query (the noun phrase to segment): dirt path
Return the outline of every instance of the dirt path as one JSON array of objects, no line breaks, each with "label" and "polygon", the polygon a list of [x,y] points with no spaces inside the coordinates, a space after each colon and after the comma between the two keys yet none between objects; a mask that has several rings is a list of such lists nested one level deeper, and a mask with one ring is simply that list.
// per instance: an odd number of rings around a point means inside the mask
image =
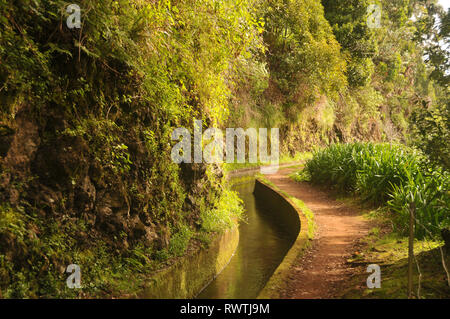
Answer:
[{"label": "dirt path", "polygon": [[296,261],[292,269],[286,289],[281,294],[282,298],[305,299],[334,298],[339,296],[340,288],[352,274],[352,268],[345,262],[355,251],[355,245],[358,239],[368,234],[369,223],[362,218],[359,211],[353,207],[349,207],[336,201],[322,191],[307,183],[298,183],[289,178],[290,174],[299,168],[287,168],[280,170],[277,174],[266,176],[271,182],[290,195],[302,200],[314,213],[317,229],[313,245],[303,256]]}]

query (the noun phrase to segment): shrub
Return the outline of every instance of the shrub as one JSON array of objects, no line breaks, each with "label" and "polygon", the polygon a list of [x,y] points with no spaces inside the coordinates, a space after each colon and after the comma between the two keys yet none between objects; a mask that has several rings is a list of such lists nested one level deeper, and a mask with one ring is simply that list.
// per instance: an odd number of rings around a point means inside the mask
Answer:
[{"label": "shrub", "polygon": [[450,167],[450,99],[446,103],[442,102],[433,107],[428,108],[418,108],[414,111],[410,120],[412,125],[413,141],[414,145],[421,149],[425,153],[429,156],[432,161],[448,170]]}]

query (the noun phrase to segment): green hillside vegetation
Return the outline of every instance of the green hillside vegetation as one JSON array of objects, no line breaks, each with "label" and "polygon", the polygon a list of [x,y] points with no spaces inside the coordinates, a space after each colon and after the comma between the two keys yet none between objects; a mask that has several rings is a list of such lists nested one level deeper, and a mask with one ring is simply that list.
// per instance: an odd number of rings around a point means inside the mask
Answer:
[{"label": "green hillside vegetation", "polygon": [[[203,120],[203,127],[279,127],[283,158],[302,158],[297,154],[332,144],[362,141],[402,143],[422,150],[425,163],[430,162],[436,170],[431,171],[419,160],[401,176],[402,187],[388,179],[378,187],[376,177],[361,175],[357,165],[349,166],[348,180],[338,182],[376,202],[389,204],[401,217],[409,188],[430,183],[443,188],[438,197],[429,200],[437,206],[426,206],[427,195],[416,201],[433,228],[448,226],[448,212],[436,198],[448,198],[449,122],[448,54],[438,43],[449,41],[449,13],[436,6],[436,0],[329,1],[309,0],[159,0],[80,0],[82,27],[69,30],[66,24],[68,2],[60,0],[0,0],[0,297],[9,298],[121,296],[136,296],[144,278],[194,247],[207,244],[211,237],[229,227],[242,216],[243,206],[236,194],[228,189],[223,164],[176,164],[171,161],[172,131],[179,127],[193,128],[194,118]],[[86,286],[81,291],[67,289],[64,268],[73,263],[81,265]],[[367,27],[368,7],[372,2],[382,6],[382,24],[377,30]],[[348,160],[353,147],[407,149],[400,146],[353,144],[341,160]],[[388,160],[404,161],[394,153]],[[397,223],[401,229],[404,220],[399,217]],[[413,156],[408,147],[404,157]]]}]

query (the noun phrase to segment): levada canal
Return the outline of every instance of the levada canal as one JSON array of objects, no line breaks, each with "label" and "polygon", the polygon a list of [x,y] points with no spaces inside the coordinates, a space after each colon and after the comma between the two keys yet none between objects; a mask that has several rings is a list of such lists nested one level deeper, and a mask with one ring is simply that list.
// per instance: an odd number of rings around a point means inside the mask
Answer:
[{"label": "levada canal", "polygon": [[242,222],[239,227],[240,236],[238,248],[227,266],[196,298],[201,299],[255,299],[264,287],[295,241],[296,237],[292,232],[286,231],[290,226],[287,221],[279,217],[276,206],[268,205],[264,198],[256,198],[254,194],[255,180],[233,186],[244,203],[246,214],[246,221]]}]

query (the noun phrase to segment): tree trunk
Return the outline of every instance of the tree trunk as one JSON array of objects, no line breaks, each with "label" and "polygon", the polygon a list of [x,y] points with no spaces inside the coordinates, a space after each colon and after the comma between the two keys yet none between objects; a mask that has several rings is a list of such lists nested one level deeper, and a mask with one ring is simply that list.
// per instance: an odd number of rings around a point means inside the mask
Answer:
[{"label": "tree trunk", "polygon": [[445,244],[444,245],[444,250],[449,253],[450,253],[450,229],[442,229],[441,232],[441,234]]},{"label": "tree trunk", "polygon": [[408,297],[410,300],[413,296],[413,271],[414,249],[414,222],[415,208],[415,204],[411,203],[409,208],[410,212],[409,236],[409,241],[408,262]]}]

